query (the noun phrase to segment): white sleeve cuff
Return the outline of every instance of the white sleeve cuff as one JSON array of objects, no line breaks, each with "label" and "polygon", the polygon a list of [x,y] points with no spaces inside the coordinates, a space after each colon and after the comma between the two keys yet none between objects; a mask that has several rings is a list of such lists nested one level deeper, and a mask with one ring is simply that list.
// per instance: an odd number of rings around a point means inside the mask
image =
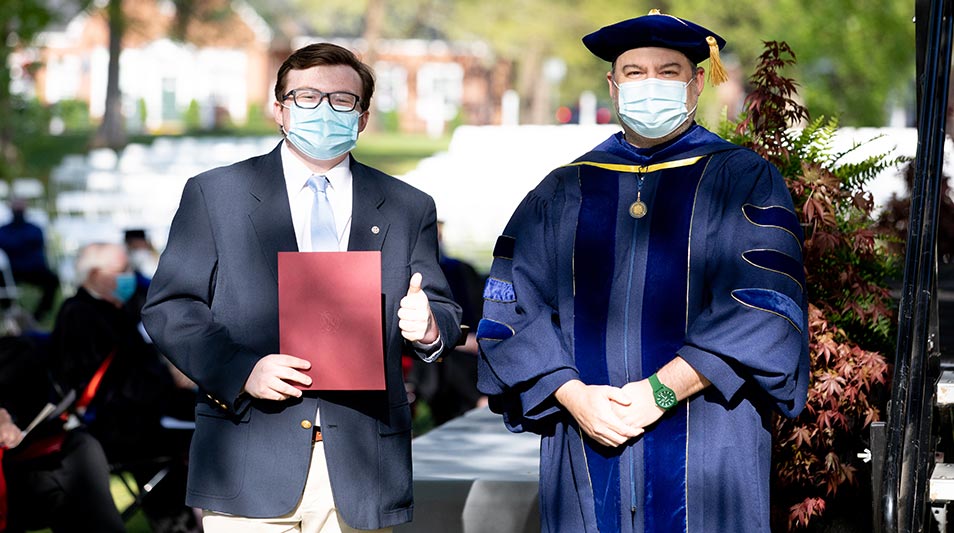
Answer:
[{"label": "white sleeve cuff", "polygon": [[444,348],[442,340],[440,336],[433,343],[425,344],[418,341],[412,341],[412,345],[415,349],[419,357],[425,362],[430,363],[437,359],[441,354]]}]

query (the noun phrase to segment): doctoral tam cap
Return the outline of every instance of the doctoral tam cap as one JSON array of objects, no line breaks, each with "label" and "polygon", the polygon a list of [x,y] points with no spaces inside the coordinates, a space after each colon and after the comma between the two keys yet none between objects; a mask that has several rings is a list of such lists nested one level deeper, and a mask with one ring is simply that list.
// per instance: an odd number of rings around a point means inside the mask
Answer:
[{"label": "doctoral tam cap", "polygon": [[614,62],[620,55],[628,50],[644,47],[656,47],[672,49],[684,54],[695,64],[710,59],[710,80],[713,85],[718,85],[728,79],[718,53],[726,44],[726,40],[713,32],[692,22],[670,15],[661,13],[658,9],[654,9],[647,15],[626,20],[604,27],[583,37],[582,42],[594,55],[608,62]]}]

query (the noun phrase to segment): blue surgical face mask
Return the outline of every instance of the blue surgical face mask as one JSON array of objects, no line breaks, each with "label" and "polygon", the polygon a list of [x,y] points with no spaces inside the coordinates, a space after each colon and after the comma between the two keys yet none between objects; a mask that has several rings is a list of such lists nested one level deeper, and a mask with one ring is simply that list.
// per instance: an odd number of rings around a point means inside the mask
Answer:
[{"label": "blue surgical face mask", "polygon": [[116,276],[116,287],[113,292],[113,296],[118,300],[123,303],[127,302],[133,295],[136,289],[136,276],[132,273],[123,273]]},{"label": "blue surgical face mask", "polygon": [[158,259],[152,251],[145,249],[137,249],[130,252],[128,256],[130,265],[137,271],[145,277],[151,280],[155,273],[158,266]]},{"label": "blue surgical face mask", "polygon": [[311,158],[319,160],[330,160],[348,152],[355,147],[358,134],[358,123],[361,113],[356,110],[348,112],[336,112],[327,102],[323,102],[314,109],[303,109],[294,104],[289,106],[291,126],[285,130],[286,138],[299,150]]},{"label": "blue surgical face mask", "polygon": [[664,137],[682,125],[695,108],[687,111],[687,87],[695,78],[685,82],[652,78],[620,84],[614,83],[618,89],[618,112],[621,120],[636,133],[645,138],[656,139]]}]

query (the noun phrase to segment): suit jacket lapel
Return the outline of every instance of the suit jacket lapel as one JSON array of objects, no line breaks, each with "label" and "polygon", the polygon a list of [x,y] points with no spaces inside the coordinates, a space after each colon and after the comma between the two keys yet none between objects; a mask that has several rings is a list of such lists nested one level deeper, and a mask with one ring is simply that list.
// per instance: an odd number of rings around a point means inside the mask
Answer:
[{"label": "suit jacket lapel", "polygon": [[351,164],[354,192],[353,197],[352,220],[348,250],[353,251],[374,251],[382,249],[384,240],[389,228],[389,221],[385,215],[380,209],[386,199],[378,181],[378,177],[364,165],[356,161],[352,155]]},{"label": "suit jacket lapel", "polygon": [[290,209],[281,160],[281,142],[277,147],[263,158],[253,172],[249,192],[253,199],[253,206],[248,215],[257,237],[267,265],[277,282],[278,252],[298,250]]}]

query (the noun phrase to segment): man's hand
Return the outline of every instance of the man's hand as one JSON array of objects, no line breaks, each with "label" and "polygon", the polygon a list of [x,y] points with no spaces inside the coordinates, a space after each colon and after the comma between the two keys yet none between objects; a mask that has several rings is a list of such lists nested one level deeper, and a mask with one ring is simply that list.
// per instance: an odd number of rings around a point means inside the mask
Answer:
[{"label": "man's hand", "polygon": [[439,332],[430,307],[428,297],[422,289],[422,277],[421,273],[415,273],[411,278],[406,296],[402,298],[398,312],[399,326],[402,336],[409,341],[425,344],[431,344],[438,340]]},{"label": "man's hand", "polygon": [[644,429],[654,423],[666,412],[656,404],[648,379],[645,379],[623,385],[622,390],[630,400],[630,404],[613,403],[613,412],[628,425]]},{"label": "man's hand", "polygon": [[8,412],[4,409],[0,407],[0,448],[13,448],[20,444],[23,439],[22,431],[14,424]]},{"label": "man's hand", "polygon": [[309,361],[285,354],[271,354],[264,357],[257,362],[245,383],[245,392],[256,398],[270,400],[284,400],[294,397],[301,397],[302,392],[290,383],[298,383],[306,387],[311,385],[312,379],[298,370],[308,370],[311,365]]},{"label": "man's hand", "polygon": [[[652,388],[647,378],[639,381],[628,383],[622,387],[623,392],[631,399],[629,404],[621,403],[614,406],[614,413],[628,424],[644,429],[656,422],[666,411],[657,406],[653,395]],[[677,400],[681,401],[698,393],[710,385],[708,379],[696,370],[678,355],[657,371],[657,378],[675,392]]]},{"label": "man's hand", "polygon": [[572,380],[561,386],[555,393],[555,397],[571,414],[584,432],[597,442],[605,446],[616,447],[641,434],[643,430],[636,426],[629,425],[614,412],[614,406],[629,406],[630,398],[619,388],[608,386],[587,385],[578,380]]}]

